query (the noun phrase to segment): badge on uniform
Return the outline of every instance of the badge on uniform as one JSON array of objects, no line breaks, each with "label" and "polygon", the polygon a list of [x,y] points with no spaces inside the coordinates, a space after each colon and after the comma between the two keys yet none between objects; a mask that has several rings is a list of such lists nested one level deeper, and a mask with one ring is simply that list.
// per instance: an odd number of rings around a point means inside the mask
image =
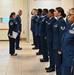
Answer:
[{"label": "badge on uniform", "polygon": [[54,27],[58,27],[58,25],[54,25]]},{"label": "badge on uniform", "polygon": [[48,21],[45,22],[48,24]]},{"label": "badge on uniform", "polygon": [[64,29],[66,28],[61,26],[61,30],[66,30]]},{"label": "badge on uniform", "polygon": [[45,18],[41,21],[44,22]]},{"label": "badge on uniform", "polygon": [[74,28],[71,30],[69,30],[69,33],[74,34]]},{"label": "badge on uniform", "polygon": [[48,26],[49,25],[52,23],[48,22]]},{"label": "badge on uniform", "polygon": [[13,24],[12,20],[10,23],[11,27]]},{"label": "badge on uniform", "polygon": [[16,23],[17,25],[17,22]]}]

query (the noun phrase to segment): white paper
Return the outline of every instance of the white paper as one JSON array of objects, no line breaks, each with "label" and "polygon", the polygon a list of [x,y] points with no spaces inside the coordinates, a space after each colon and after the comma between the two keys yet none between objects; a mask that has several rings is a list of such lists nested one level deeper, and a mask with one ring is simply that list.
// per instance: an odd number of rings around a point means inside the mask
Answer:
[{"label": "white paper", "polygon": [[18,35],[18,33],[14,31],[12,33],[13,38],[16,39]]}]

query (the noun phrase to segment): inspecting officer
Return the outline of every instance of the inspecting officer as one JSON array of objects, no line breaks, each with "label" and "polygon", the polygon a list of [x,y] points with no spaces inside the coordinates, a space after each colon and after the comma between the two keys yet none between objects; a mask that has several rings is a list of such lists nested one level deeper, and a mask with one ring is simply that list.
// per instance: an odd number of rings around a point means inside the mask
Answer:
[{"label": "inspecting officer", "polygon": [[54,55],[55,59],[56,71],[56,75],[61,75],[61,67],[62,61],[61,48],[62,43],[61,42],[62,36],[66,28],[66,23],[63,18],[67,17],[66,16],[66,14],[64,12],[63,8],[59,7],[57,7],[54,12],[54,16],[57,17],[57,21],[56,22],[53,26],[53,47],[54,53],[55,57]]},{"label": "inspecting officer", "polygon": [[8,35],[9,41],[9,54],[13,55],[11,56],[16,56],[17,54],[15,52],[15,40],[13,36],[13,31],[17,32],[17,22],[15,20],[16,16],[15,12],[12,12],[10,16],[9,25]]},{"label": "inspecting officer", "polygon": [[53,41],[53,29],[52,28],[56,21],[56,19],[54,17],[54,9],[50,9],[48,13],[49,20],[47,22],[47,28],[46,26],[47,33],[46,31],[47,35],[46,37],[47,43],[47,47],[50,58],[50,66],[48,68],[44,68],[46,69],[46,72],[51,72],[55,71],[55,66],[54,59],[53,48],[52,50],[53,46],[53,43],[52,45]]},{"label": "inspecting officer", "polygon": [[20,17],[22,14],[22,10],[20,10],[19,9],[18,14],[16,17],[17,25],[18,35],[16,39],[16,50],[22,50],[22,47],[21,49],[19,45],[20,43],[20,37],[22,29],[21,18]]},{"label": "inspecting officer", "polygon": [[[66,33],[65,32],[62,38],[62,51],[61,49],[62,53],[62,74],[60,75],[74,75],[74,8],[72,8],[69,10],[68,17],[68,22],[72,24],[69,25],[71,26],[67,28]],[[73,70],[73,74],[72,72]]]}]

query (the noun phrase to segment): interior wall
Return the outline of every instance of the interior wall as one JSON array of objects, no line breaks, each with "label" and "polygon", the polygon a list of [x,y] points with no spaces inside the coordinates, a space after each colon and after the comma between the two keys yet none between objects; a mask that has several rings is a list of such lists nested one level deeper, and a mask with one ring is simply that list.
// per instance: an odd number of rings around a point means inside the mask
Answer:
[{"label": "interior wall", "polygon": [[52,9],[50,8],[55,8],[56,7],[61,6],[61,0],[35,0],[35,8],[43,8],[41,9],[45,8]]},{"label": "interior wall", "polygon": [[74,0],[61,0],[61,7],[63,7],[66,13],[68,10],[69,9],[74,7]]},{"label": "interior wall", "polygon": [[[22,21],[22,29],[21,38],[27,38],[27,9],[28,11],[27,6],[27,0],[17,0],[19,1],[15,0],[0,0],[0,17],[7,18],[9,18],[10,13],[14,11],[14,13],[15,11],[17,15],[19,9],[21,9],[23,12],[22,17],[21,15]],[[7,34],[8,30],[8,23],[0,23],[0,40],[8,40]],[[1,29],[5,29],[6,30],[1,30]]]},{"label": "interior wall", "polygon": [[28,26],[29,24],[28,29],[28,37],[27,42],[31,42],[32,40],[32,33],[30,29],[31,29],[31,15],[32,17],[31,12],[34,7],[35,9],[35,1],[33,0],[28,0]]},{"label": "interior wall", "polygon": [[[14,5],[13,0],[0,0],[0,18],[9,18],[9,14],[13,11],[13,3]],[[7,40],[8,39],[7,35],[8,29],[8,23],[0,23],[0,29],[6,29],[4,30],[0,30],[0,40]]]}]

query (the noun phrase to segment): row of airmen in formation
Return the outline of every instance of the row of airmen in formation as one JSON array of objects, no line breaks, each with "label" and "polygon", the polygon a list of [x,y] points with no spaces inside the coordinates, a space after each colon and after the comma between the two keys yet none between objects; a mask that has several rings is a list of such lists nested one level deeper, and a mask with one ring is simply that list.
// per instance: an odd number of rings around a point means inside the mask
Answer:
[{"label": "row of airmen in formation", "polygon": [[[33,9],[31,13],[32,14],[31,21],[31,29],[33,36],[33,44],[31,44],[36,46],[32,49],[36,50],[34,49],[39,49],[39,51],[35,54],[38,55],[42,55],[43,57],[44,58],[40,59],[40,62],[48,62],[50,59],[49,67],[45,68],[46,72],[52,72],[56,70],[56,75],[74,75],[74,8],[69,9],[67,13],[68,15],[66,16],[66,15],[63,8],[62,7],[58,7],[54,10],[55,9],[43,9],[43,10],[39,8],[40,9]],[[66,17],[66,21],[63,19]]]}]

